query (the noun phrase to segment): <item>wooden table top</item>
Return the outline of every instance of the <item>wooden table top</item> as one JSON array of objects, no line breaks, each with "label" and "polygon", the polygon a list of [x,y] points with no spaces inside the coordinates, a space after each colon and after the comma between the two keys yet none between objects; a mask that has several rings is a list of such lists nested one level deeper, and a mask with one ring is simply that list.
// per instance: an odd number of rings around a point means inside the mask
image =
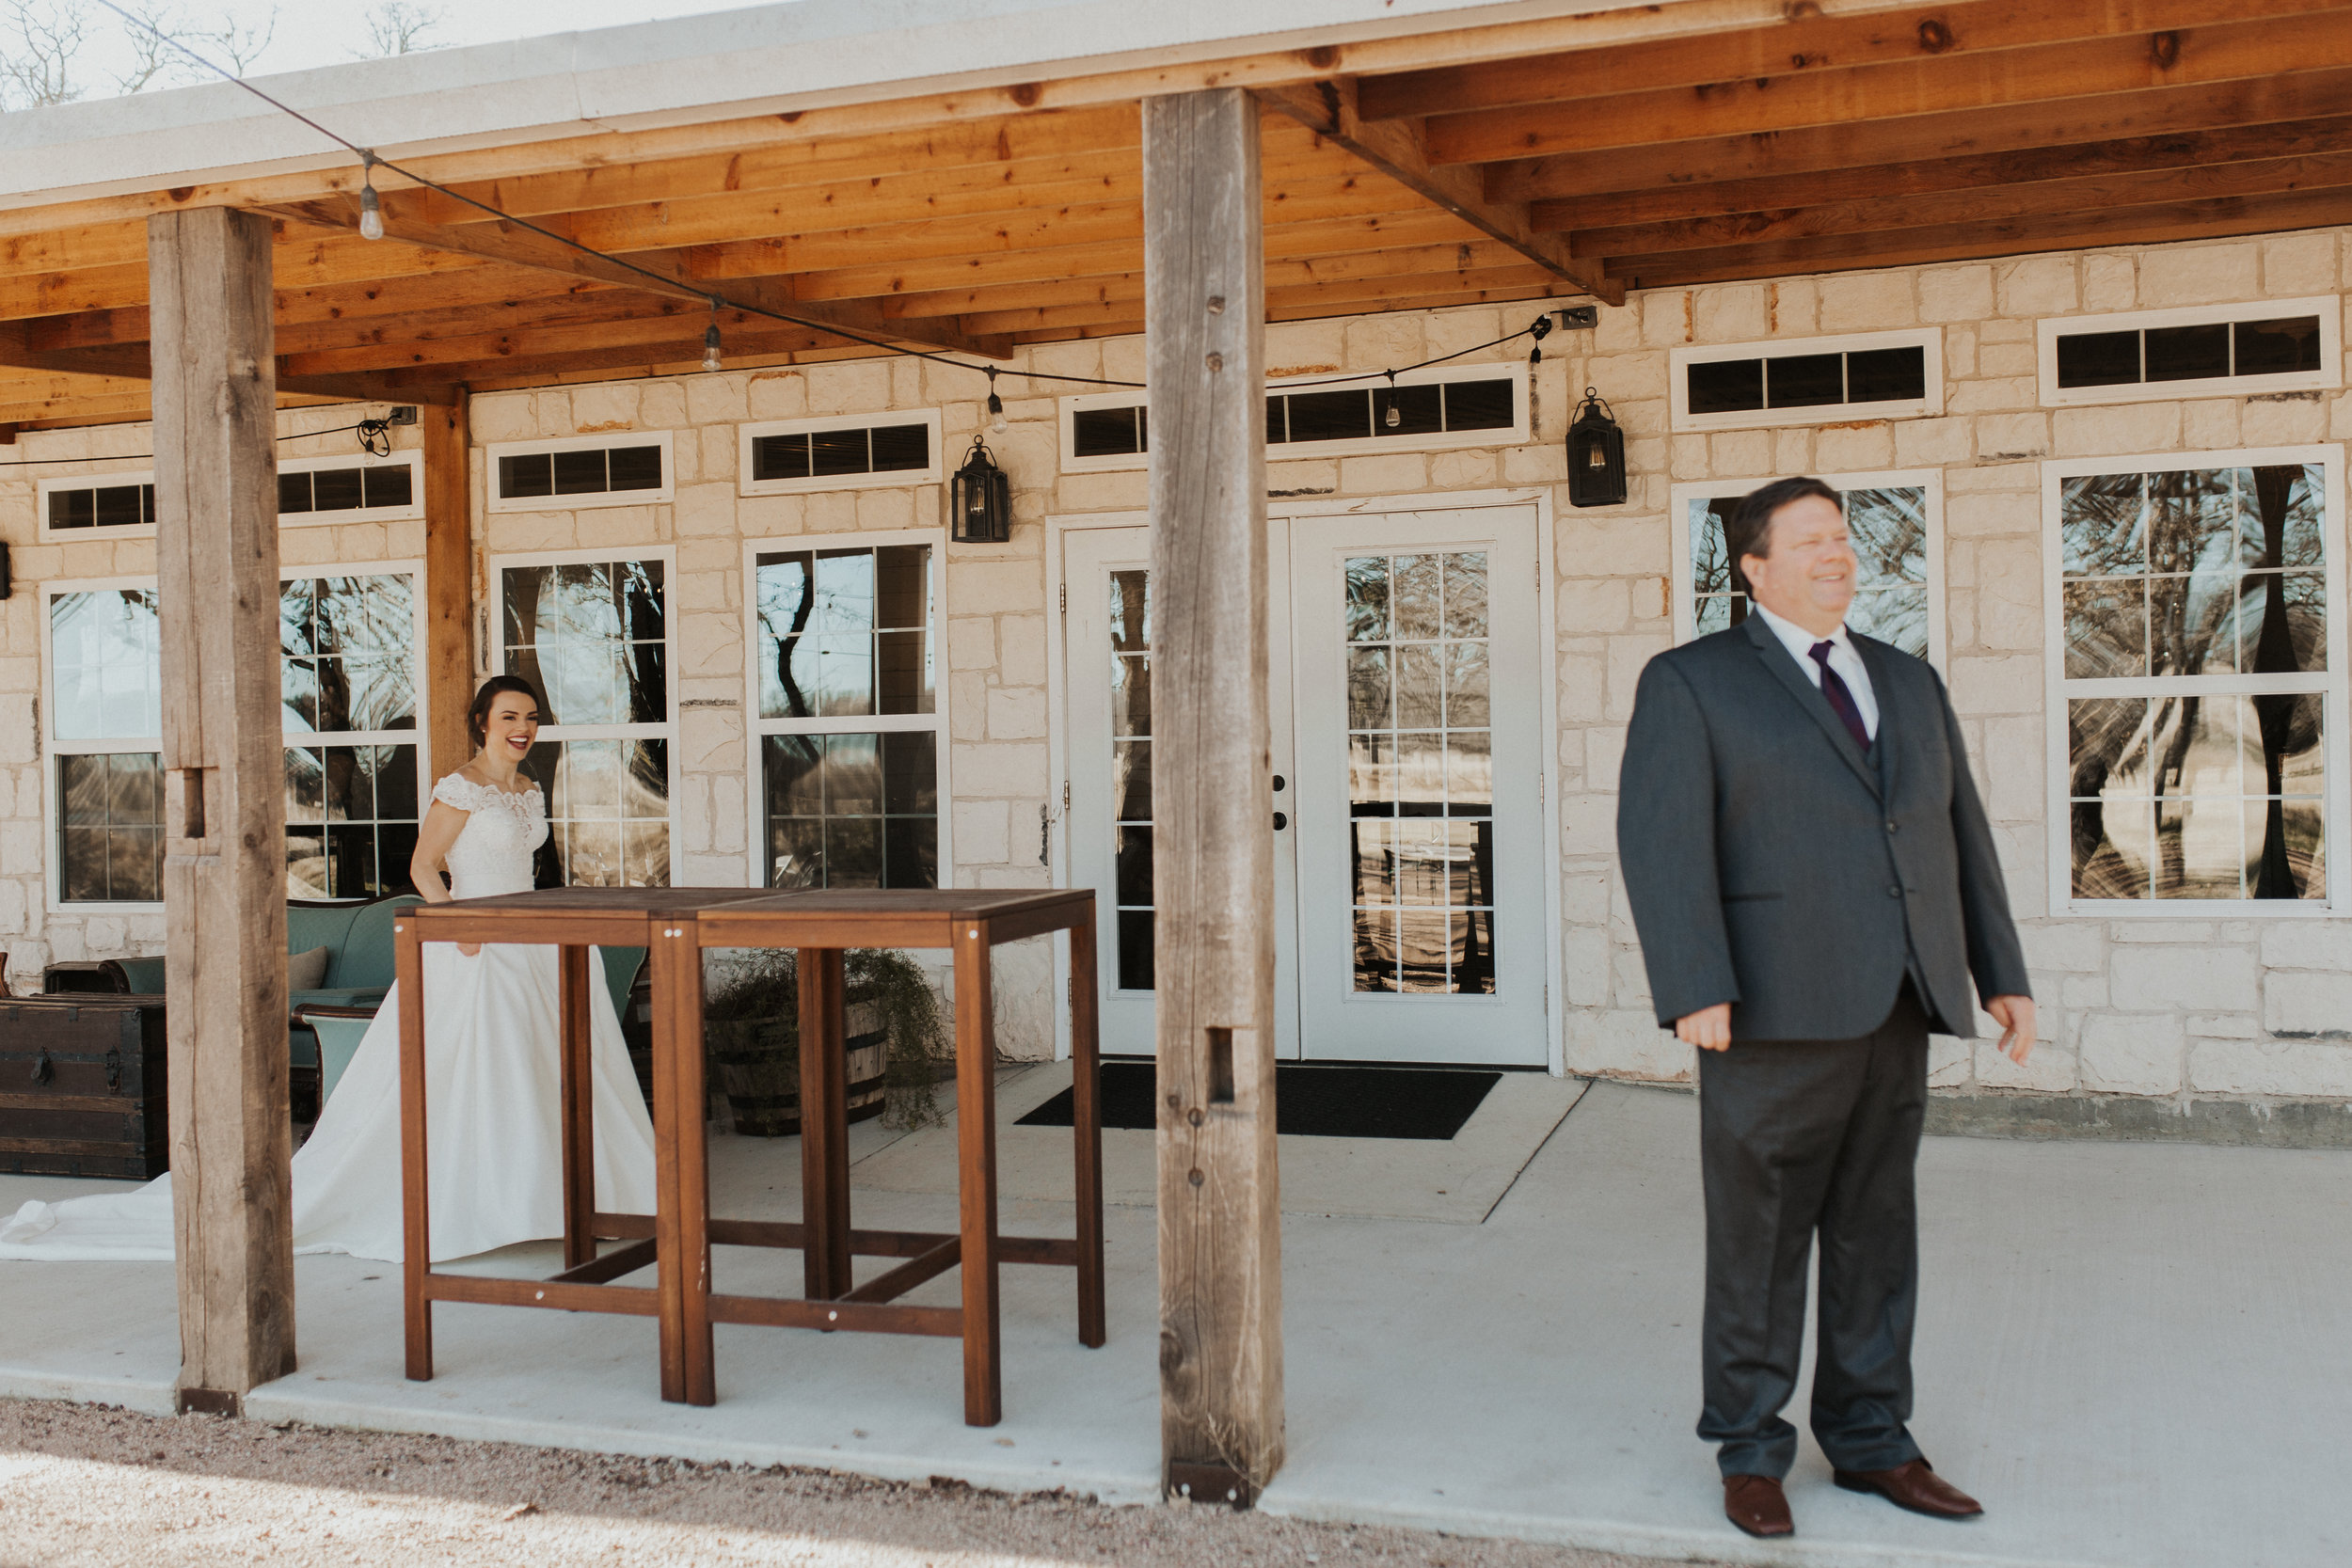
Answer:
[{"label": "wooden table top", "polygon": [[695,919],[704,928],[703,946],[762,945],[950,946],[958,922],[986,922],[992,942],[1003,942],[1066,927],[1085,918],[1094,895],[1085,889],[876,889],[780,890],[735,887],[565,887],[421,906],[413,912],[421,940],[584,941],[611,944],[642,942],[646,924],[662,919]]}]

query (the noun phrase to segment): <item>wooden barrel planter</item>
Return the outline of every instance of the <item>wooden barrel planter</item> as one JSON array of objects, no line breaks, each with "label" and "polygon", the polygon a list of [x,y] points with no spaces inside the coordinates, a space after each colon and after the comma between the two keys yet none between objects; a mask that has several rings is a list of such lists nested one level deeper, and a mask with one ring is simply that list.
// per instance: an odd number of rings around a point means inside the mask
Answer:
[{"label": "wooden barrel planter", "polygon": [[[724,1095],[737,1134],[770,1137],[797,1135],[801,1130],[797,1019],[785,1018],[707,1022],[705,1031],[707,1056],[717,1086]],[[884,1110],[888,1041],[882,1011],[872,1001],[852,997],[847,1005],[845,1036],[848,1119],[853,1123],[880,1116]]]}]

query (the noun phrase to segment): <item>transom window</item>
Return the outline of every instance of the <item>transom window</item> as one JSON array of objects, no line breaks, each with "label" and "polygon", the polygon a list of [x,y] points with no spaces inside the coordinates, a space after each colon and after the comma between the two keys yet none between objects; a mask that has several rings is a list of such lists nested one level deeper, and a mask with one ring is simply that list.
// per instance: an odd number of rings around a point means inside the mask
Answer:
[{"label": "transom window", "polygon": [[917,542],[818,544],[794,549],[753,548],[753,671],[761,823],[755,872],[762,884],[779,887],[936,887],[941,876],[938,635],[940,562],[929,538]]},{"label": "transom window", "polygon": [[2337,477],[2332,454],[2290,451],[2104,465],[2051,464],[2047,482],[2058,579],[2056,610],[2063,740],[2058,799],[2067,836],[2065,896],[2076,901],[2326,901],[2333,753],[2331,702],[2340,632],[2328,610]]},{"label": "transom window", "polygon": [[797,420],[742,426],[739,490],[744,496],[939,483],[941,478],[939,416],[935,409],[902,414]]},{"label": "transom window", "polygon": [[[1940,534],[1940,475],[1923,472],[1828,476],[1825,482],[1840,492],[1860,572],[1847,626],[1918,657],[1941,662]],[[1685,484],[1674,487],[1677,641],[1723,630],[1745,621],[1750,604],[1726,552],[1725,527],[1740,497],[1765,482]]]},{"label": "transom window", "polygon": [[2042,402],[2053,404],[2106,403],[2341,387],[2340,301],[2323,296],[2218,308],[2213,307],[2043,320],[2039,325]]},{"label": "transom window", "polygon": [[497,511],[549,511],[663,502],[673,499],[671,436],[667,431],[618,436],[493,444],[486,452],[490,472],[489,510]]},{"label": "transom window", "polygon": [[1722,347],[1686,347],[1671,351],[1670,424],[1677,432],[1815,423],[1847,418],[1904,419],[1937,413],[1942,409],[1941,332],[1928,329]]},{"label": "transom window", "polygon": [[538,885],[661,886],[672,880],[673,850],[670,816],[672,717],[666,558],[572,557],[550,561],[498,562],[504,671],[529,680],[544,698],[540,736],[524,767],[545,794],[551,828],[537,866]]}]

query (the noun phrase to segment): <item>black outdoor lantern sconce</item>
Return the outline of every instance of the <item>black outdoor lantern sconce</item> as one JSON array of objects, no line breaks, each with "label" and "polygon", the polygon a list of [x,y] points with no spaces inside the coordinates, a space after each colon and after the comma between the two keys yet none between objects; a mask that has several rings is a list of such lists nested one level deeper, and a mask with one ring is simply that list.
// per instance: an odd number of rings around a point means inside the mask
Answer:
[{"label": "black outdoor lantern sconce", "polygon": [[1623,432],[1611,416],[1608,406],[1590,386],[1565,437],[1570,504],[1580,508],[1623,504],[1629,489]]},{"label": "black outdoor lantern sconce", "polygon": [[950,498],[953,515],[951,536],[959,544],[999,544],[1009,540],[1011,510],[1009,475],[995,464],[982,439],[976,436],[965,462],[951,478]]}]

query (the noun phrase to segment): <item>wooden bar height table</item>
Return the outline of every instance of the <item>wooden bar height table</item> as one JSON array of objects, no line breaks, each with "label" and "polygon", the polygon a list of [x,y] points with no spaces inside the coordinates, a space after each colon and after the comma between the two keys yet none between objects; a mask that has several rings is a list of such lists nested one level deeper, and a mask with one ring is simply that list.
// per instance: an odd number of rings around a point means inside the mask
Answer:
[{"label": "wooden bar height table", "polygon": [[[1077,1275],[1080,1340],[1091,1348],[1105,1342],[1099,1085],[1091,893],[898,890],[785,893],[726,888],[570,888],[420,907],[395,921],[401,1034],[407,1376],[432,1378],[431,1303],[442,1300],[657,1316],[663,1399],[704,1405],[715,1402],[714,1322],[941,1335],[963,1338],[966,1422],[992,1425],[1002,1416],[997,1268],[1004,1261],[1073,1266]],[[430,1267],[421,957],[425,941],[553,944],[561,950],[564,1271],[542,1281],[437,1274]],[[842,953],[851,947],[945,947],[955,953],[960,1226],[955,1233],[852,1230],[850,1226]],[[801,1224],[711,1218],[709,1213],[701,954],[706,947],[800,949],[803,1212]],[[1060,929],[1071,932],[1076,1238],[999,1237],[996,1229],[992,950],[995,944]],[[647,947],[650,962],[657,1214],[600,1213],[594,1204],[588,1008],[591,945]],[[806,1300],[712,1294],[711,1244],[799,1248],[803,1252]],[[894,1298],[961,1264],[960,1307],[914,1307]],[[853,1283],[850,1259],[859,1254],[908,1259],[861,1287]],[[613,1283],[651,1264],[658,1270],[654,1288]],[[626,1243],[599,1256],[600,1240]]]}]

